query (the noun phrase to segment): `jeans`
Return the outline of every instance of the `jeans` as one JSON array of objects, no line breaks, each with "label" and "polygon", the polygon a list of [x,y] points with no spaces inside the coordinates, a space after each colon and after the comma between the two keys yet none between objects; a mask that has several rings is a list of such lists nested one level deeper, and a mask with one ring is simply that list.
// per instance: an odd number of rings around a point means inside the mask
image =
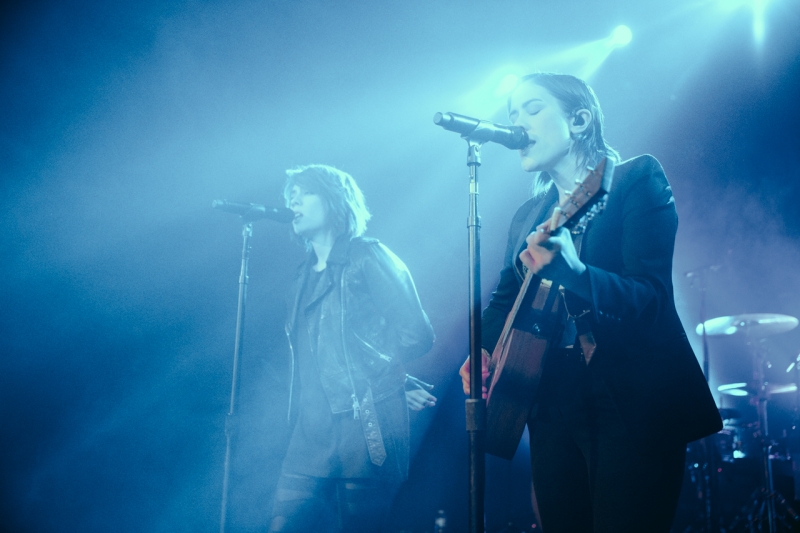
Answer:
[{"label": "jeans", "polygon": [[373,479],[344,479],[322,478],[292,474],[282,473],[277,486],[273,509],[273,518],[269,529],[270,533],[328,532],[359,533],[376,533],[381,531],[384,519],[388,513],[396,489],[396,485]]}]

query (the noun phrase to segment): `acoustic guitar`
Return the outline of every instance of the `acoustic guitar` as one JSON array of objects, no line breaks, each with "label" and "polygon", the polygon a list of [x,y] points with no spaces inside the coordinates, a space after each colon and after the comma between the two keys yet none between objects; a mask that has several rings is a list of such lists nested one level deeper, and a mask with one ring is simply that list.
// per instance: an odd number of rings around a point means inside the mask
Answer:
[{"label": "acoustic guitar", "polygon": [[[553,343],[557,342],[563,331],[562,299],[558,297],[560,288],[528,271],[489,362],[490,380],[486,408],[486,452],[507,459],[513,458],[524,430],[537,390],[543,362]],[[547,229],[551,234],[562,227],[578,233],[602,209],[606,196],[610,190],[614,164],[605,158],[581,181],[577,181],[576,186],[565,201],[555,208]]]}]

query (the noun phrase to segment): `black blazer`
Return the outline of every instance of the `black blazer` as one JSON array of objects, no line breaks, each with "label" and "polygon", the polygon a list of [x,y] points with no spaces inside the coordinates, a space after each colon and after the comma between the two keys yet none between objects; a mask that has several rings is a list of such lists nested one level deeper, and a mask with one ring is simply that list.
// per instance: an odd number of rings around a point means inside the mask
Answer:
[{"label": "black blazer", "polygon": [[[586,305],[597,348],[590,363],[603,379],[613,398],[628,430],[634,437],[650,444],[672,440],[688,442],[711,434],[723,428],[720,415],[675,309],[672,280],[672,259],[678,220],[671,189],[659,161],[646,154],[616,165],[611,190],[604,210],[591,221],[583,238],[581,259],[587,265],[591,288],[591,300]],[[546,195],[531,199],[521,206],[512,220],[504,265],[497,288],[483,314],[482,325],[483,347],[492,352],[521,285],[518,255],[532,229],[544,219],[550,206],[558,199],[554,185]]]}]

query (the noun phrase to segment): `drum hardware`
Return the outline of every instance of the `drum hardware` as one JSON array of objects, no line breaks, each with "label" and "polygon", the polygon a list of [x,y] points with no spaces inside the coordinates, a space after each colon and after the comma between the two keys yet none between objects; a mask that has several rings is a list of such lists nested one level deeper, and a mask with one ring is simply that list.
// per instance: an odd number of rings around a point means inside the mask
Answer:
[{"label": "drum hardware", "polygon": [[797,385],[793,383],[780,385],[767,383],[765,375],[765,368],[771,366],[767,360],[763,345],[754,341],[765,336],[789,331],[798,325],[798,319],[786,315],[766,314],[754,314],[720,318],[707,321],[701,325],[707,334],[721,335],[744,334],[751,351],[753,366],[753,380],[748,383],[736,383],[720,386],[718,391],[737,396],[749,396],[751,404],[755,405],[758,417],[754,434],[759,445],[762,473],[762,486],[757,488],[750,496],[750,503],[745,505],[729,526],[728,531],[732,533],[739,531],[743,532],[766,531],[773,533],[780,531],[800,531],[800,517],[787,503],[782,494],[775,490],[772,465],[773,449],[776,445],[771,438],[769,430],[767,408],[770,397],[774,394],[780,394],[797,391]]},{"label": "drum hardware", "polygon": [[[704,517],[707,531],[743,532],[768,531],[774,533],[781,531],[800,531],[800,519],[781,494],[774,489],[772,460],[788,458],[777,453],[777,444],[771,440],[768,428],[767,407],[769,399],[773,394],[798,393],[797,383],[777,384],[768,383],[765,378],[765,368],[771,367],[765,356],[763,345],[757,341],[769,336],[786,332],[798,326],[798,318],[777,314],[742,314],[705,320],[703,315],[696,329],[697,333],[703,337],[704,369],[708,380],[708,355],[707,336],[743,336],[750,349],[753,365],[753,376],[750,382],[731,383],[718,387],[718,391],[729,396],[749,397],[750,403],[756,407],[759,421],[748,424],[730,422],[740,418],[740,413],[720,409],[720,415],[726,423],[723,430],[712,436],[714,451],[710,453],[708,443],[703,444],[703,463],[697,462],[693,464],[695,472],[690,470],[691,478],[699,490],[718,489],[718,473],[722,470],[713,464],[715,454],[722,463],[730,463],[748,456],[759,459],[762,479],[761,484],[749,497],[749,501],[734,518],[728,527],[713,528],[721,521],[717,518],[718,492],[711,490],[711,496],[704,495],[705,510]],[[792,368],[798,368],[798,377],[795,381],[800,382],[800,355]],[[704,297],[701,303],[701,316],[705,312]],[[701,472],[705,479],[698,479]]]},{"label": "drum hardware", "polygon": [[[780,386],[774,387],[767,383],[764,377],[765,358],[763,352],[757,348],[753,340],[788,331],[798,326],[798,318],[777,314],[745,314],[706,319],[706,284],[708,272],[718,270],[720,266],[704,267],[686,274],[693,279],[693,284],[700,292],[700,322],[695,331],[702,337],[703,357],[703,372],[708,382],[710,373],[708,336],[729,335],[744,335],[753,356],[753,383],[730,384],[721,391],[733,396],[751,396],[750,402],[757,406],[760,441],[760,454],[763,466],[763,488],[758,489],[750,497],[751,503],[744,508],[746,520],[736,517],[730,530],[723,527],[720,514],[719,487],[719,468],[712,447],[718,447],[719,440],[727,438],[717,434],[702,440],[703,459],[695,467],[702,465],[702,482],[696,484],[703,500],[703,530],[710,533],[721,531],[730,532],[741,523],[750,528],[749,532],[762,531],[763,519],[765,513],[770,533],[777,533],[776,521],[794,512],[789,507],[787,511],[784,498],[774,490],[770,454],[772,446],[768,437],[767,408],[768,397],[784,389]],[[731,461],[734,457],[736,432],[730,434]],[[779,518],[776,512],[776,501],[780,502],[782,514]]]},{"label": "drum hardware", "polygon": [[739,419],[743,416],[739,410],[731,408],[719,408],[719,412],[721,417],[723,421],[735,419]]},{"label": "drum hardware", "polygon": [[743,314],[732,316],[725,316],[707,320],[696,327],[696,332],[701,335],[704,329],[706,335],[710,336],[743,334],[750,339],[760,338],[789,331],[797,327],[799,322],[797,318],[791,316],[779,314]]},{"label": "drum hardware", "polygon": [[[792,460],[792,473],[794,484],[794,500],[800,500],[800,390],[796,391],[794,413],[790,434],[787,439],[788,445],[787,447],[788,451],[787,455]],[[797,374],[797,379],[800,380],[800,354],[798,354],[795,359],[786,370],[786,373],[790,373],[794,370]]]},{"label": "drum hardware", "polygon": [[[778,527],[780,524],[780,531],[787,532],[800,531],[800,518],[786,501],[780,493],[773,491],[768,494],[764,488],[758,488],[751,496],[752,501],[744,507],[730,525],[727,531],[731,533],[741,532],[745,533],[766,531],[761,527],[765,513],[769,513],[769,507],[773,508],[772,520],[768,522],[769,532],[771,533],[779,531]],[[778,507],[782,513],[776,513]]]},{"label": "drum hardware", "polygon": [[[757,383],[749,384],[745,382],[735,383],[720,385],[717,390],[724,394],[743,397],[745,396],[756,397],[759,395],[761,386]],[[774,384],[765,382],[763,385],[764,393],[769,396],[776,394],[781,394],[795,392],[799,389],[795,383],[781,384]]]},{"label": "drum hardware", "polygon": [[[719,469],[713,449],[716,445],[716,434],[700,440],[702,454],[697,463],[693,463],[694,469],[699,469],[698,476],[691,472],[692,484],[697,488],[699,498],[704,505],[700,516],[702,524],[701,529],[709,533],[714,533],[722,530],[722,523],[719,511],[718,484],[718,473]],[[702,370],[706,381],[710,382],[710,358],[708,346],[708,335],[706,324],[707,274],[719,270],[722,265],[711,265],[687,272],[686,276],[692,278],[692,286],[700,291],[700,323],[698,333],[702,339]],[[691,532],[695,528],[691,526],[686,530]]]}]

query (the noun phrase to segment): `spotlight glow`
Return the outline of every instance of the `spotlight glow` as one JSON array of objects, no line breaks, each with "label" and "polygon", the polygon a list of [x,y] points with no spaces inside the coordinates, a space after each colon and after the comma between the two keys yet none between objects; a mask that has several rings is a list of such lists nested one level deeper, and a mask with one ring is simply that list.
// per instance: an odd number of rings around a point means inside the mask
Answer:
[{"label": "spotlight glow", "polygon": [[504,97],[511,93],[518,83],[519,77],[514,74],[508,74],[501,80],[494,94],[499,97]]},{"label": "spotlight glow", "polygon": [[753,37],[756,44],[761,45],[764,39],[766,27],[765,20],[765,13],[769,0],[717,0],[717,4],[721,10],[728,12],[732,12],[742,8],[746,8],[752,10],[753,16]]},{"label": "spotlight glow", "polygon": [[621,47],[626,45],[630,43],[632,39],[632,32],[629,27],[624,25],[620,25],[614,29],[611,35],[610,40],[610,44],[614,47]]},{"label": "spotlight glow", "polygon": [[474,116],[489,117],[504,107],[506,99],[511,92],[515,88],[519,78],[534,69],[518,65],[506,65],[497,69],[489,75],[483,83],[461,97],[457,105],[462,112]]},{"label": "spotlight glow", "polygon": [[618,25],[608,36],[544,56],[537,57],[527,65],[507,65],[497,69],[481,84],[461,98],[458,107],[465,113],[484,117],[488,117],[503,108],[506,99],[516,86],[521,76],[533,71],[556,71],[575,75],[580,78],[588,79],[592,76],[615,49],[628,45],[632,39],[632,30],[624,25]]},{"label": "spotlight glow", "polygon": [[767,0],[755,0],[753,4],[753,36],[757,45],[761,45],[763,43],[765,32],[765,11]]}]

